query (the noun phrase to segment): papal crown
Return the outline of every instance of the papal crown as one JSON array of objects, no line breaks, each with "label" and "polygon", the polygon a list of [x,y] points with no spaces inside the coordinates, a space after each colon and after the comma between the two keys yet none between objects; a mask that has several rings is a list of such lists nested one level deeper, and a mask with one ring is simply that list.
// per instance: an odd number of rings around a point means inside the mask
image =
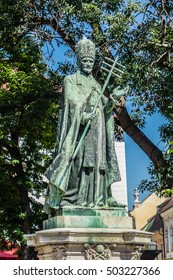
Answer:
[{"label": "papal crown", "polygon": [[78,61],[85,57],[93,57],[91,58],[95,59],[96,50],[95,49],[95,44],[90,40],[85,37],[84,37],[76,44],[75,49]]}]

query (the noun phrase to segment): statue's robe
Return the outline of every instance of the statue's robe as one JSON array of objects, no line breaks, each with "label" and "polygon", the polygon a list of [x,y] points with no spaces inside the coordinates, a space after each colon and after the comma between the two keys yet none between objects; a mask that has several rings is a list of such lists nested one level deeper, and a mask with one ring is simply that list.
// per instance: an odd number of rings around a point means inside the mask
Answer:
[{"label": "statue's robe", "polygon": [[96,109],[95,116],[92,121],[90,127],[86,136],[82,143],[75,159],[71,160],[76,146],[80,139],[86,124],[84,114],[92,112],[101,92],[101,87],[96,81],[92,75],[86,76],[78,71],[75,74],[68,76],[64,79],[64,95],[63,108],[60,113],[57,146],[57,153],[53,162],[47,170],[45,174],[49,181],[49,191],[46,199],[46,203],[45,207],[57,208],[61,204],[63,205],[67,203],[84,206],[96,206],[102,204],[106,207],[106,201],[111,195],[110,185],[114,182],[120,180],[120,176],[117,159],[114,146],[114,138],[113,101],[104,96],[101,99]]}]

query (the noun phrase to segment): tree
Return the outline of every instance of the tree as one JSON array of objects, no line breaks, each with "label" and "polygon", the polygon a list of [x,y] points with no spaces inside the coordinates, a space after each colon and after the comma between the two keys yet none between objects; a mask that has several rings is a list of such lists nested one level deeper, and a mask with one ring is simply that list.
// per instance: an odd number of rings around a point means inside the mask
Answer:
[{"label": "tree", "polygon": [[[58,98],[54,88],[54,83],[45,76],[46,68],[37,45],[32,38],[28,36],[23,38],[15,45],[5,45],[0,51],[0,148],[0,234],[2,247],[6,242],[6,238],[10,242],[12,247],[17,242],[23,242],[23,234],[30,233],[42,227],[42,221],[45,215],[43,211],[42,206],[37,199],[45,189],[45,185],[42,181],[42,176],[55,142],[56,120],[58,105]],[[15,37],[13,33],[9,33],[9,41],[15,42]]]},{"label": "tree", "polygon": [[[173,14],[171,1],[145,1],[146,3],[143,9],[142,20],[137,22],[136,28],[129,34],[128,41],[128,45],[125,52],[126,60],[129,66],[132,65],[131,71],[134,75],[132,75],[132,89],[133,87],[132,100],[138,112],[141,108],[148,114],[152,114],[155,112],[160,112],[165,118],[165,124],[160,129],[161,136],[163,141],[168,144],[172,139],[173,132],[172,127],[172,106],[173,106],[171,89],[172,85],[172,51],[173,51],[171,42],[173,37],[173,31],[171,23]],[[153,161],[154,165],[152,164],[149,169],[151,180],[142,182],[141,189],[155,190],[159,191],[163,189],[168,189],[168,192],[160,192],[163,193],[172,194],[172,189],[173,185],[172,178],[172,159],[164,156],[159,157],[161,158],[156,157],[157,162]],[[156,152],[154,148],[152,152]]]},{"label": "tree", "polygon": [[[167,118],[168,124],[162,128],[162,133],[165,141],[169,140],[166,131],[172,127],[172,92],[170,92],[172,81],[172,38],[173,34],[172,29],[172,3],[169,1],[148,0],[148,1],[126,1],[113,0],[101,1],[74,1],[44,1],[29,1],[30,5],[26,12],[27,22],[27,26],[29,30],[34,30],[37,38],[44,41],[51,42],[53,38],[57,45],[66,44],[72,51],[76,41],[84,34],[91,38],[96,44],[101,56],[108,56],[113,58],[115,54],[119,55],[120,61],[126,65],[127,71],[121,85],[129,83],[130,89],[129,96],[134,107],[132,114],[129,116],[123,100],[114,108],[120,125],[123,129],[140,147],[148,156],[152,161],[155,170],[160,170],[165,169],[162,173],[164,185],[160,187],[172,189],[173,182],[172,177],[167,171],[172,163],[164,158],[163,154],[141,131],[137,125],[144,124],[145,114],[150,115],[157,111]],[[96,78],[99,80],[100,73],[96,72]]]},{"label": "tree", "polygon": [[[58,1],[50,0],[0,0],[0,16],[2,25],[0,36],[1,70],[0,120],[1,186],[1,197],[5,196],[5,200],[1,200],[1,213],[3,226],[7,221],[9,230],[11,221],[11,236],[14,240],[18,234],[14,230],[14,219],[19,226],[19,232],[30,232],[35,229],[34,226],[39,224],[36,217],[30,226],[31,216],[35,218],[33,205],[38,205],[33,202],[31,212],[31,200],[28,196],[28,190],[35,195],[43,190],[40,177],[48,163],[47,152],[45,156],[44,151],[52,148],[55,137],[56,115],[59,94],[55,94],[54,87],[55,83],[59,91],[62,79],[64,75],[71,72],[75,44],[84,34],[95,42],[98,49],[98,63],[94,74],[97,80],[102,84],[102,73],[98,71],[101,58],[105,56],[114,59],[115,55],[119,55],[119,61],[126,66],[125,74],[120,82],[121,86],[129,85],[128,98],[134,107],[130,115],[126,110],[124,98],[117,104],[115,110],[118,125],[136,142],[152,161],[153,165],[150,170],[154,184],[143,182],[142,189],[159,190],[165,189],[172,190],[172,155],[159,150],[139,129],[145,124],[145,116],[158,112],[164,116],[166,120],[165,124],[160,129],[160,133],[163,140],[167,144],[172,141],[173,130],[172,115],[172,75],[173,71],[172,48],[173,31],[172,27],[173,11],[173,2],[165,0],[128,1],[118,0],[96,0],[92,1],[86,0],[62,0]],[[51,70],[55,73],[48,71],[41,55],[43,51],[49,67],[55,48],[59,50],[63,45],[64,53],[64,63],[59,62],[61,57],[57,55],[57,65]],[[116,86],[116,80],[112,79],[111,86]],[[6,221],[6,215],[12,217]],[[15,216],[10,216],[12,212]]]}]

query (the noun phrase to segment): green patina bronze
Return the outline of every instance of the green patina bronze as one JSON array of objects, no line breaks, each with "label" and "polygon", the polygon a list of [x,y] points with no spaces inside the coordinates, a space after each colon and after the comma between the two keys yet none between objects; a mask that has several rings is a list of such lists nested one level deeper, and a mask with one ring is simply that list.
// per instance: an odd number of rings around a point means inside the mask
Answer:
[{"label": "green patina bronze", "polygon": [[124,91],[117,88],[114,90],[112,95],[108,98],[103,95],[105,89],[108,83],[110,73],[102,89],[100,85],[94,78],[92,74],[92,70],[95,59],[95,46],[93,42],[85,38],[78,42],[76,46],[76,52],[79,69],[75,74],[65,77],[64,82],[63,106],[59,113],[59,122],[56,155],[54,160],[47,170],[45,174],[49,181],[48,190],[45,202],[45,211],[49,214],[55,216],[58,210],[66,207],[74,209],[79,206],[85,209],[96,209],[100,208],[107,209],[115,207],[123,207],[112,197],[111,186],[112,183],[120,180],[120,173],[114,147],[114,127],[113,108],[119,96],[123,95]]}]

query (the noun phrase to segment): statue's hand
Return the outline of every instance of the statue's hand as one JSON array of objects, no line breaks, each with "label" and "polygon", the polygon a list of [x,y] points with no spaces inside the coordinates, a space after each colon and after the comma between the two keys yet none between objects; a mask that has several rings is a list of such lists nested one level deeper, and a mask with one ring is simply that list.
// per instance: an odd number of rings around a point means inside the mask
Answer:
[{"label": "statue's hand", "polygon": [[83,124],[87,123],[88,121],[93,119],[94,118],[94,114],[92,113],[88,113],[84,112],[83,114],[82,121]]},{"label": "statue's hand", "polygon": [[113,91],[113,92],[110,96],[110,98],[114,100],[115,101],[116,101],[122,96],[127,94],[128,88],[129,87],[127,87],[123,89],[119,88],[121,87],[120,86],[116,87]]}]

